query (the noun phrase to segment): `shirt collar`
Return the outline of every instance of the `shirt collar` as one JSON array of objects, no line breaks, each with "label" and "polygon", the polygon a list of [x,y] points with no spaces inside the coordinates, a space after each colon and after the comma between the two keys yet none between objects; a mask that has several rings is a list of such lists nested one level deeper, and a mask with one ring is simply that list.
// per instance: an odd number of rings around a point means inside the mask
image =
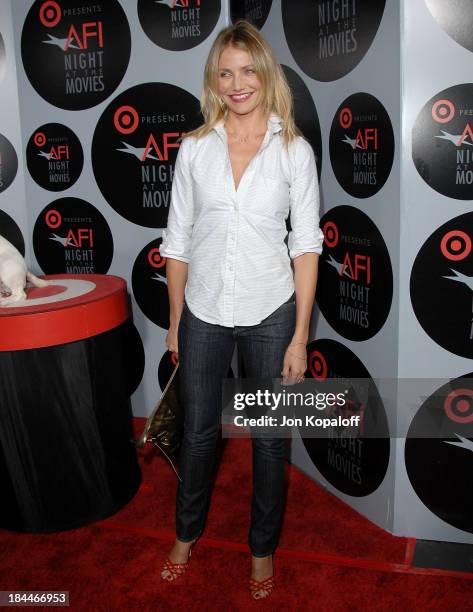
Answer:
[{"label": "shirt collar", "polygon": [[[274,134],[280,132],[282,129],[282,120],[279,116],[274,113],[271,113],[268,119],[267,124],[267,128],[270,134]],[[222,118],[221,120],[216,123],[213,128],[221,137],[226,135],[224,127],[224,122]]]}]

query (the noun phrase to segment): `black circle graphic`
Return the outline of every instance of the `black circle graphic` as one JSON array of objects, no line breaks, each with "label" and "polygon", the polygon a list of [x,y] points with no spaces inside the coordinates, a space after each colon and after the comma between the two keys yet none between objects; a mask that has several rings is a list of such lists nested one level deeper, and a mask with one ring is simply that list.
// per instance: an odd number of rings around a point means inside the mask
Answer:
[{"label": "black circle graphic", "polygon": [[348,339],[359,341],[366,340],[374,336],[385,323],[391,307],[393,291],[393,276],[390,258],[384,239],[375,224],[365,213],[351,206],[338,206],[328,211],[321,220],[321,227],[324,232],[324,247],[319,266],[319,277],[317,285],[317,302],[326,320],[339,334]]},{"label": "black circle graphic", "polygon": [[169,304],[167,288],[166,271],[166,258],[160,255],[159,248],[162,242],[161,237],[152,241],[143,248],[138,255],[134,263],[132,273],[132,287],[135,298],[140,308],[145,315],[149,319],[157,325],[165,329],[169,329]]},{"label": "black circle graphic", "polygon": [[2,80],[5,74],[6,68],[6,58],[5,47],[2,35],[0,34],[0,81]]},{"label": "black circle graphic", "polygon": [[320,125],[316,108],[310,92],[301,77],[292,69],[285,65],[281,65],[292,92],[294,103],[294,115],[296,124],[299,128],[312,147],[316,158],[319,182],[320,180],[322,165],[322,143]]},{"label": "black circle graphic", "polygon": [[230,0],[230,13],[232,24],[241,19],[248,21],[260,30],[263,27],[270,12],[272,4],[272,0]]},{"label": "black circle graphic", "polygon": [[138,14],[141,26],[152,42],[162,48],[173,51],[180,51],[194,48],[206,39],[213,30],[219,18],[221,9],[221,2],[213,0],[138,0]]},{"label": "black circle graphic", "polygon": [[[439,388],[423,403],[413,419],[407,435],[405,447],[405,460],[407,473],[413,487],[418,496],[431,512],[449,524],[464,531],[473,532],[473,497],[471,493],[471,474],[473,467],[473,372],[465,376],[450,381]],[[431,437],[425,437],[427,431]]]},{"label": "black circle graphic", "polygon": [[196,98],[181,88],[164,83],[146,83],[128,89],[115,98],[104,111],[97,124],[92,142],[92,161],[95,178],[104,197],[116,212],[133,223],[148,227],[161,228],[166,227],[169,207],[174,166],[182,135],[202,123],[199,104]]},{"label": "black circle graphic", "polygon": [[427,102],[419,114],[414,125],[412,135],[412,155],[414,163],[420,175],[427,184],[442,195],[462,200],[473,200],[473,83],[455,85],[440,92]]},{"label": "black circle graphic", "polygon": [[332,81],[343,77],[356,67],[366,54],[376,35],[384,12],[385,0],[348,0],[344,3],[337,0],[282,0],[283,26],[289,48],[296,62],[308,76],[320,81]]},{"label": "black circle graphic", "polygon": [[71,197],[56,199],[43,209],[36,220],[33,232],[33,245],[37,261],[46,274],[62,273],[83,274],[106,274],[113,259],[113,238],[109,227],[104,217],[93,205],[82,199]]},{"label": "black circle graphic", "polygon": [[473,358],[473,320],[472,309],[473,287],[473,259],[472,252],[473,230],[473,212],[455,217],[437,229],[425,242],[417,255],[412,268],[410,282],[410,292],[413,309],[420,324],[429,337],[445,349],[457,355],[468,358]]},{"label": "black circle graphic", "polygon": [[10,141],[0,133],[0,193],[6,190],[11,184],[15,178],[18,167],[18,160],[16,152]]},{"label": "black circle graphic", "polygon": [[129,319],[125,324],[123,328],[125,351],[125,365],[127,393],[130,397],[137,389],[143,377],[145,365],[145,353],[141,337],[135,325]]},{"label": "black circle graphic", "polygon": [[380,395],[368,371],[356,355],[343,345],[331,339],[322,339],[310,343],[307,348],[309,367],[305,377],[321,380],[333,378],[346,384],[348,401],[345,407],[337,412],[336,416],[348,417],[354,415],[360,416],[359,436],[355,437],[353,433],[335,428],[326,431],[327,438],[303,438],[304,445],[315,466],[330,483],[341,492],[357,497],[369,495],[377,489],[384,479],[389,462],[390,450],[389,428],[385,411]]},{"label": "black circle graphic", "polygon": [[470,0],[425,0],[428,8],[432,15],[445,32],[458,43],[470,51],[473,51],[473,5]]},{"label": "black circle graphic", "polygon": [[78,138],[71,129],[61,124],[51,123],[40,126],[31,136],[26,147],[26,157],[28,169],[35,182],[45,189],[52,191],[62,191],[72,186],[80,176],[84,160],[82,147]]},{"label": "black circle graphic", "polygon": [[60,108],[75,110],[90,108],[102,102],[116,89],[124,76],[129,62],[131,47],[130,30],[126,16],[119,2],[115,0],[99,3],[94,0],[83,0],[78,9],[76,0],[35,0],[24,22],[21,43],[22,59],[27,76],[37,93],[47,101]]},{"label": "black circle graphic", "polygon": [[372,95],[365,93],[356,93],[344,100],[337,110],[333,119],[330,134],[330,155],[333,171],[339,183],[346,192],[355,197],[366,198],[375,194],[383,187],[389,176],[393,164],[395,144],[393,128],[388,114],[383,105]]},{"label": "black circle graphic", "polygon": [[24,257],[25,253],[25,245],[23,236],[21,231],[19,227],[15,221],[5,212],[0,210],[0,235],[7,239]]}]

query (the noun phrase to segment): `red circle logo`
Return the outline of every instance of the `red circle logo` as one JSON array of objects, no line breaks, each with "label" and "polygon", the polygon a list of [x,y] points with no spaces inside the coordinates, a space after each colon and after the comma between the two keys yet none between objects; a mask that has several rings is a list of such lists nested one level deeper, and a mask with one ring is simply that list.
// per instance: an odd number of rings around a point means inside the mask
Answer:
[{"label": "red circle logo", "polygon": [[166,261],[166,258],[161,256],[159,249],[160,248],[154,248],[149,251],[148,256],[148,261],[151,266],[155,268],[161,268],[165,265]]},{"label": "red circle logo", "polygon": [[348,129],[352,124],[353,116],[351,111],[349,107],[345,107],[340,111],[339,118],[340,124],[342,128]]},{"label": "red circle logo", "polygon": [[328,373],[328,369],[326,361],[323,355],[318,351],[313,351],[309,357],[309,370],[313,378],[321,381],[326,379]]},{"label": "red circle logo", "polygon": [[452,421],[462,424],[473,422],[473,390],[464,388],[460,389],[455,389],[448,394],[444,402],[444,409],[447,416]]},{"label": "red circle logo", "polygon": [[34,144],[38,147],[43,147],[46,142],[46,138],[45,134],[41,132],[37,132],[34,136]]},{"label": "red circle logo", "polygon": [[459,261],[465,259],[470,254],[472,247],[472,241],[468,234],[460,230],[453,230],[446,233],[441,240],[440,248],[443,255],[448,259],[452,261]]},{"label": "red circle logo", "polygon": [[139,117],[137,111],[131,106],[127,105],[123,105],[118,108],[115,113],[113,119],[115,127],[120,133],[125,134],[129,134],[134,132],[137,128],[139,124]]},{"label": "red circle logo", "polygon": [[338,244],[339,240],[339,232],[337,227],[335,223],[331,221],[327,221],[323,227],[324,241],[330,249],[334,247]]},{"label": "red circle logo", "polygon": [[447,123],[453,119],[456,112],[454,104],[450,101],[446,99],[442,99],[435,102],[432,107],[432,116],[435,121],[442,124]]},{"label": "red circle logo", "polygon": [[62,219],[61,215],[57,210],[51,209],[46,213],[45,217],[45,221],[48,227],[52,229],[57,229],[62,223]]},{"label": "red circle logo", "polygon": [[52,28],[56,26],[60,21],[62,16],[61,13],[61,9],[58,3],[52,0],[48,0],[42,4],[39,11],[39,18],[41,22],[45,27]]}]

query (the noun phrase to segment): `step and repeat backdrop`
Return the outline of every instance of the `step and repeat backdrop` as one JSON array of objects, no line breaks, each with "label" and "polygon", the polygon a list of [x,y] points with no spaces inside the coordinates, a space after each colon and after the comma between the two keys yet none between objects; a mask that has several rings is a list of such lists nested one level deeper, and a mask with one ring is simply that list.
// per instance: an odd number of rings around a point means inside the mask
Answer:
[{"label": "step and repeat backdrop", "polygon": [[[129,335],[130,372],[134,415],[149,416],[174,365],[165,345],[165,335],[170,322],[164,260],[159,253],[162,229],[166,228],[174,166],[182,134],[201,124],[199,101],[204,63],[216,32],[229,22],[227,2],[218,0],[19,0],[1,3],[11,14],[8,19],[15,35],[0,44],[0,78],[5,79],[5,50],[13,66],[9,79],[17,78],[8,97],[9,113],[21,111],[21,129],[18,117],[2,117],[0,126],[1,168],[1,193],[13,180],[19,164],[17,183],[27,194],[10,191],[9,208],[0,201],[0,231],[28,244],[31,268],[42,273],[111,273],[127,279],[135,325]],[[3,80],[0,94],[7,99]]]},{"label": "step and repeat backdrop", "polygon": [[[47,273],[112,273],[127,279],[134,321],[127,341],[134,415],[149,415],[174,365],[164,343],[169,317],[164,259],[160,255],[162,229],[166,226],[175,161],[182,134],[200,124],[199,102],[204,63],[214,36],[221,27],[242,17],[254,23],[272,43],[294,93],[296,121],[315,151],[322,199],[321,224],[326,238],[320,262],[317,302],[309,347],[308,375],[314,378],[367,379],[370,386],[369,402],[352,404],[353,413],[361,414],[366,439],[354,439],[334,431],[324,440],[294,439],[291,458],[302,470],[378,524],[400,535],[473,542],[473,499],[469,479],[473,432],[473,389],[464,382],[472,369],[473,111],[473,11],[470,0],[228,0],[18,0],[0,3],[0,97],[0,231],[26,254],[33,271]],[[385,381],[432,379],[420,393],[405,398],[395,382],[386,392]],[[448,438],[423,439],[424,424],[433,420]],[[407,421],[407,436],[398,436],[400,415]],[[370,429],[382,435],[369,438]]]}]

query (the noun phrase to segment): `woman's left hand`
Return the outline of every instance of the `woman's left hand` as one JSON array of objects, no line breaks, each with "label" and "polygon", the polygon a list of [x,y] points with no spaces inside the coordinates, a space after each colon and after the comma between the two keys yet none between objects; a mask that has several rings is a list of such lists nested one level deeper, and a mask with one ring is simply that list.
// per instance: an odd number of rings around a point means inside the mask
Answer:
[{"label": "woman's left hand", "polygon": [[283,363],[283,369],[281,373],[283,378],[282,383],[284,385],[290,385],[304,381],[304,375],[307,368],[307,360],[306,345],[301,343],[298,344],[291,344],[287,347]]}]

